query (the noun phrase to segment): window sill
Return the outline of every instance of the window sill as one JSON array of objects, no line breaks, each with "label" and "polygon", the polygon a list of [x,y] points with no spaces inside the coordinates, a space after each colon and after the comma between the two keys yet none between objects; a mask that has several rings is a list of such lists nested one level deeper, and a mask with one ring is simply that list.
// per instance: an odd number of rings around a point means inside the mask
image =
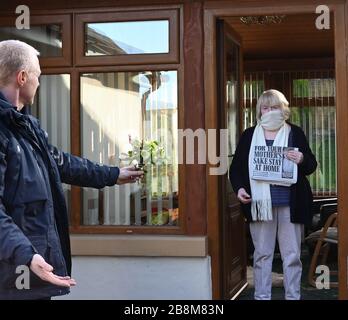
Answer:
[{"label": "window sill", "polygon": [[176,236],[150,235],[99,235],[71,235],[71,241],[72,255],[77,256],[143,256],[184,257],[203,257],[207,256],[207,236],[184,236],[180,235]]}]

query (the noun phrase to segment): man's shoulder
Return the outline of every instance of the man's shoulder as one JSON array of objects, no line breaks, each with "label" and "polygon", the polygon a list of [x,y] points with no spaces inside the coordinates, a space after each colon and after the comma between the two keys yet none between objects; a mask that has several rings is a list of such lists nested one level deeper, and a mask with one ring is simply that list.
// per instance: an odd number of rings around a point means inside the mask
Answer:
[{"label": "man's shoulder", "polygon": [[0,115],[0,134],[5,135],[3,134],[8,134],[9,132],[8,124],[4,121],[4,120]]},{"label": "man's shoulder", "polygon": [[28,115],[28,117],[37,134],[41,135],[42,137],[46,139],[48,138],[48,134],[45,130],[41,128],[40,120],[35,117],[31,115]]},{"label": "man's shoulder", "polygon": [[6,127],[2,122],[1,120],[0,122],[0,148],[1,152],[3,152],[7,149],[8,143],[10,139],[11,135],[10,131]]},{"label": "man's shoulder", "polygon": [[39,119],[38,119],[35,117],[31,115],[27,115],[30,120],[32,123],[34,125],[38,127],[40,127],[40,123]]}]

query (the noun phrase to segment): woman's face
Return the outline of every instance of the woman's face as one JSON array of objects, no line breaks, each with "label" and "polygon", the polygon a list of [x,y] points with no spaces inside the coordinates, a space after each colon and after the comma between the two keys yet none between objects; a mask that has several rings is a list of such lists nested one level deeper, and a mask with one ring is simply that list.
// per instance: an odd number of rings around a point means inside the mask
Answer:
[{"label": "woman's face", "polygon": [[263,105],[261,107],[260,106],[261,116],[271,111],[275,110],[279,110],[281,109],[280,105],[268,106]]}]

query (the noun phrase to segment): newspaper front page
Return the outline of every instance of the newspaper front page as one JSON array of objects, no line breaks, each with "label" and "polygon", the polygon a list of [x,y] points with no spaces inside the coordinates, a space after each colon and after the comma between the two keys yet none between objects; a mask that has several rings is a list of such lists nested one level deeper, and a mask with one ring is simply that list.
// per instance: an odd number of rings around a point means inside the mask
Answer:
[{"label": "newspaper front page", "polygon": [[291,150],[298,150],[298,148],[292,147],[268,146],[255,146],[253,154],[252,165],[252,169],[251,178],[257,180],[262,180],[272,184],[288,186],[297,182],[297,170],[298,172],[297,164],[290,160],[286,156],[287,152]]}]

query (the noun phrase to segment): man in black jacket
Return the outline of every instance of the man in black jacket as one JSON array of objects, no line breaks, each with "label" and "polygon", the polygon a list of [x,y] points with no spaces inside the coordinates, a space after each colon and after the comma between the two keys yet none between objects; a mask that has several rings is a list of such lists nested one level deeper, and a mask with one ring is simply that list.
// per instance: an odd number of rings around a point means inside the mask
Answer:
[{"label": "man in black jacket", "polygon": [[[143,172],[131,167],[121,168],[105,166],[62,152],[48,143],[47,135],[40,127],[37,119],[21,112],[24,106],[32,104],[39,84],[40,68],[37,50],[25,43],[14,40],[0,41],[0,212],[0,299],[43,299],[69,293],[69,287],[75,285],[75,281],[71,278],[71,259],[67,211],[61,183],[70,184],[87,187],[101,188],[118,184],[131,183],[141,178]],[[30,288],[19,289],[17,284],[19,267],[26,267],[30,268]]]}]

